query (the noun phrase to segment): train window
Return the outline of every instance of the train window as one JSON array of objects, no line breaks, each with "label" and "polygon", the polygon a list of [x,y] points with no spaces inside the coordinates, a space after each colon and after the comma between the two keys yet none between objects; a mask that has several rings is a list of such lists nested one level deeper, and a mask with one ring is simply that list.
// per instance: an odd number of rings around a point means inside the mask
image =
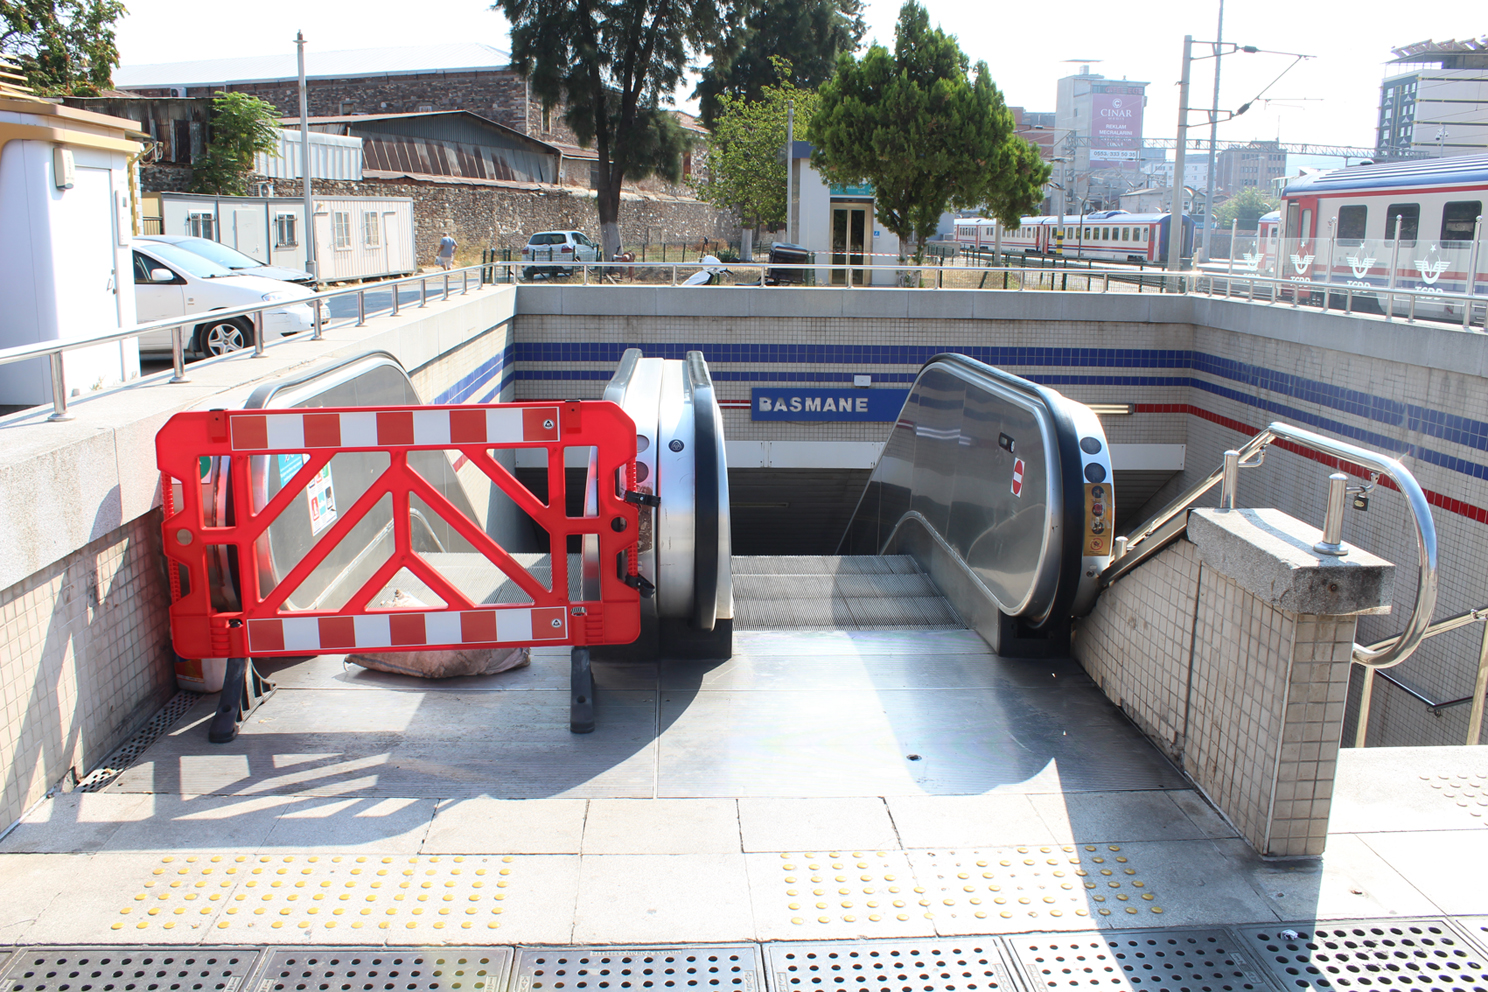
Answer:
[{"label": "train window", "polygon": [[1483,211],[1481,201],[1452,201],[1444,205],[1440,240],[1444,242],[1470,242],[1473,237],[1476,221]]},{"label": "train window", "polygon": [[1411,203],[1409,204],[1391,204],[1387,207],[1385,234],[1386,240],[1395,240],[1416,241],[1420,209],[1419,204]]},{"label": "train window", "polygon": [[1336,236],[1340,242],[1347,241],[1356,243],[1362,241],[1365,237],[1367,214],[1367,207],[1363,205],[1351,205],[1340,208],[1337,221]]},{"label": "train window", "polygon": [[1102,231],[1101,238],[1103,240],[1110,240],[1110,228],[1102,228],[1101,231]]},{"label": "train window", "polygon": [[1091,238],[1091,229],[1087,227],[1088,228],[1084,228],[1084,232],[1083,237],[1086,238]]},{"label": "train window", "polygon": [[1122,236],[1122,241],[1130,241],[1131,229],[1127,227],[1123,227],[1121,230]]}]

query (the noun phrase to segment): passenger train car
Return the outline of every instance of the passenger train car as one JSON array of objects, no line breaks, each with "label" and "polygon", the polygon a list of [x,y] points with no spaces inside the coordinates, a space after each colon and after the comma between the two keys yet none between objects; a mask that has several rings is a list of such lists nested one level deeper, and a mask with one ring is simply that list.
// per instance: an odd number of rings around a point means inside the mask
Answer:
[{"label": "passenger train car", "polygon": [[[1338,287],[1337,294],[1351,287],[1355,296],[1381,303],[1388,295],[1371,290],[1405,289],[1439,293],[1465,293],[1472,282],[1474,293],[1488,295],[1488,261],[1482,248],[1484,203],[1488,198],[1488,154],[1360,166],[1316,173],[1292,181],[1284,190],[1278,273],[1296,282],[1324,283]],[[1416,312],[1431,316],[1460,317],[1461,305],[1444,300],[1439,307],[1418,303]],[[1397,313],[1409,306],[1405,300],[1395,300]]]},{"label": "passenger train car", "polygon": [[[1170,219],[1168,214],[1134,214],[1117,210],[1080,215],[1023,217],[1017,229],[1004,228],[1001,235],[1002,248],[1006,251],[1100,260],[1160,262],[1166,260]],[[989,250],[996,246],[996,221],[980,218],[962,218],[955,222],[954,241],[968,251]],[[1184,216],[1182,255],[1192,255],[1194,224],[1191,218]]]}]

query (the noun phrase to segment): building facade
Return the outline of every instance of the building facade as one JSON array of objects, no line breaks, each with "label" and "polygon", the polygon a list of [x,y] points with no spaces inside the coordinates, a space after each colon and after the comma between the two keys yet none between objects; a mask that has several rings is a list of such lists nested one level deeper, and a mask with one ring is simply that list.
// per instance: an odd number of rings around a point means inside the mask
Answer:
[{"label": "building facade", "polygon": [[1401,158],[1413,153],[1438,157],[1488,153],[1488,35],[1478,39],[1421,42],[1393,50],[1395,73],[1381,83],[1376,148],[1380,158]]},{"label": "building facade", "polygon": [[1274,181],[1287,175],[1287,151],[1281,143],[1274,141],[1256,141],[1245,145],[1226,148],[1218,153],[1216,161],[1215,189],[1232,196],[1248,188],[1257,188],[1268,196],[1274,188]]},{"label": "building facade", "polygon": [[1140,174],[1143,146],[1143,120],[1148,82],[1110,79],[1090,72],[1087,64],[1076,74],[1058,80],[1054,131],[1065,162],[1056,179],[1066,188],[1068,212],[1075,211],[1077,201],[1083,199],[1091,209],[1114,208],[1118,197],[1133,187],[1142,185]]}]

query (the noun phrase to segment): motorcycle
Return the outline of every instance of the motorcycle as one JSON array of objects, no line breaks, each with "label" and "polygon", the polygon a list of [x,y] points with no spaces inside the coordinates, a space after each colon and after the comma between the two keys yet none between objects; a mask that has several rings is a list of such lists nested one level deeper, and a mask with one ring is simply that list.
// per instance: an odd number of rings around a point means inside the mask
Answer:
[{"label": "motorcycle", "polygon": [[686,286],[720,285],[727,269],[719,258],[713,255],[706,255],[700,261],[704,267],[699,271],[688,277],[681,285]]}]

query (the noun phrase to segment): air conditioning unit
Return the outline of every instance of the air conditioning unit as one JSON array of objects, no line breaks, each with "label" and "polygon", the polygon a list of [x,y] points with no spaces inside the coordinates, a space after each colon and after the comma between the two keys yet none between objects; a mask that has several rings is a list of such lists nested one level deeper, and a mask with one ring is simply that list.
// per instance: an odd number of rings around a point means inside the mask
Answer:
[{"label": "air conditioning unit", "polygon": [[274,190],[272,182],[266,181],[253,182],[249,184],[248,191],[248,196],[268,198],[274,196]]}]

